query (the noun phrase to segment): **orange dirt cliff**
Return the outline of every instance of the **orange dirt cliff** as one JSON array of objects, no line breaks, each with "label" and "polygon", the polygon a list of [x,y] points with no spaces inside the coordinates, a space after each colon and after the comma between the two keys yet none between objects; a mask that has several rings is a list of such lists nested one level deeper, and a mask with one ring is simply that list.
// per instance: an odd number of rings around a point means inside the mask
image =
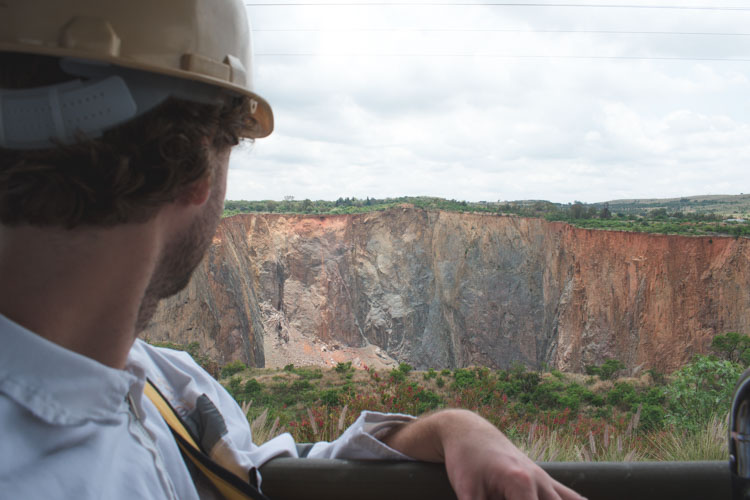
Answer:
[{"label": "orange dirt cliff", "polygon": [[725,237],[691,237],[579,229],[562,223],[529,218],[431,211],[401,206],[384,212],[331,216],[263,214],[240,215],[223,219],[208,255],[187,289],[162,304],[144,337],[183,343],[198,341],[208,354],[222,362],[239,359],[253,366],[296,364],[333,364],[348,358],[369,366],[404,361],[418,367],[458,367],[478,364],[505,369],[518,361],[534,368],[545,364],[572,372],[610,357],[622,360],[632,370],[654,368],[666,372],[687,362],[694,353],[706,352],[713,336],[730,331],[750,332],[750,239]]}]

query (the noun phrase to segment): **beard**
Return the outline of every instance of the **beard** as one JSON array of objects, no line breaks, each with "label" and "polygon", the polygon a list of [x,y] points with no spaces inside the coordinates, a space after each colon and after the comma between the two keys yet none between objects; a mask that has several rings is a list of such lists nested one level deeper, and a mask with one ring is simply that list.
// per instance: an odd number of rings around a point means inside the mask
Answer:
[{"label": "beard", "polygon": [[136,335],[146,328],[156,310],[160,300],[176,294],[185,288],[189,283],[194,271],[201,262],[212,241],[223,211],[226,171],[219,175],[215,175],[211,193],[201,212],[185,231],[175,237],[172,241],[168,242],[158,261],[141,303],[136,323]]}]

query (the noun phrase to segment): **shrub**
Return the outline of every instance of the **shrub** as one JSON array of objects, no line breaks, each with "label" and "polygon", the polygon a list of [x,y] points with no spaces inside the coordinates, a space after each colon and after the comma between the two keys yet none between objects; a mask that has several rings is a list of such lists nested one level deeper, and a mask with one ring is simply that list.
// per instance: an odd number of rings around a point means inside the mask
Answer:
[{"label": "shrub", "polygon": [[404,375],[408,375],[413,369],[413,368],[410,364],[406,363],[400,363],[398,367],[398,371],[402,372]]},{"label": "shrub", "polygon": [[394,369],[390,371],[391,379],[391,380],[396,383],[401,383],[405,381],[406,379],[406,374],[402,371],[398,369]]},{"label": "shrub", "polygon": [[297,368],[293,371],[303,379],[309,380],[310,379],[319,379],[323,377],[322,370],[317,368]]},{"label": "shrub", "polygon": [[586,365],[584,368],[586,374],[590,376],[596,376],[600,374],[600,370],[598,366],[594,365]]},{"label": "shrub", "polygon": [[538,385],[534,388],[533,392],[525,391],[521,394],[521,401],[526,402],[531,402],[538,406],[541,409],[557,408],[559,403],[559,394],[556,392],[562,388],[562,386],[559,382],[556,381],[551,383],[543,383]]},{"label": "shrub", "polygon": [[667,381],[666,377],[664,373],[655,369],[648,369],[645,373],[649,374],[654,384],[661,385],[665,385]]},{"label": "shrub", "polygon": [[474,371],[467,369],[457,369],[454,373],[455,385],[459,388],[464,388],[469,387],[474,385],[476,380]]},{"label": "shrub", "polygon": [[417,408],[417,413],[419,414],[436,408],[442,404],[442,398],[438,395],[432,391],[428,390],[421,390],[416,393],[416,400],[418,401]]},{"label": "shrub", "polygon": [[441,370],[440,374],[444,376],[448,376],[452,373],[451,372],[448,368]]},{"label": "shrub", "polygon": [[328,406],[336,406],[340,405],[340,391],[336,389],[330,389],[325,391],[321,394],[320,398],[323,403]]},{"label": "shrub", "polygon": [[535,390],[541,381],[541,377],[538,373],[534,372],[521,372],[514,375],[515,380],[518,382],[520,391],[525,393],[529,393]]},{"label": "shrub", "polygon": [[665,422],[666,414],[663,407],[659,405],[644,403],[641,408],[640,425],[644,430],[648,431],[657,430],[663,427]]},{"label": "shrub", "polygon": [[293,372],[295,367],[294,368],[294,364],[288,364],[283,367],[283,370],[289,372]]},{"label": "shrub", "polygon": [[313,388],[309,381],[303,379],[301,380],[296,380],[291,384],[290,389],[294,392],[300,393]]},{"label": "shrub", "polygon": [[351,361],[346,361],[348,362],[338,362],[335,368],[335,371],[340,374],[345,374],[352,370],[353,370]]},{"label": "shrub", "polygon": [[736,332],[729,332],[723,335],[718,335],[714,337],[711,344],[711,348],[723,359],[736,363],[740,363],[744,366],[750,365],[750,337]]},{"label": "shrub", "polygon": [[247,381],[244,386],[244,393],[247,395],[252,395],[257,393],[261,391],[263,387],[257,380],[253,378]]},{"label": "shrub", "polygon": [[607,395],[606,400],[608,404],[619,407],[625,410],[629,409],[637,400],[637,397],[634,385],[624,382],[617,382]]},{"label": "shrub", "polygon": [[620,361],[615,359],[607,359],[599,368],[599,377],[603,380],[611,380],[615,374],[625,368],[625,364]]},{"label": "shrub", "polygon": [[237,400],[241,395],[241,381],[240,377],[236,376],[231,378],[228,382],[226,387],[228,392]]},{"label": "shrub", "polygon": [[222,368],[221,373],[222,378],[230,377],[240,372],[244,371],[248,367],[240,361],[235,361],[227,364]]},{"label": "shrub", "polygon": [[440,388],[444,387],[445,381],[444,383],[444,379],[440,376],[439,375],[436,379],[436,384],[438,388]]},{"label": "shrub", "polygon": [[664,389],[668,410],[667,421],[690,430],[695,430],[707,424],[714,415],[723,416],[728,413],[734,386],[743,370],[741,366],[726,360],[718,360],[710,357],[697,355],[693,361],[673,374],[672,380]]},{"label": "shrub", "polygon": [[433,369],[431,367],[428,371],[423,374],[424,381],[425,380],[429,380],[434,378],[437,376],[437,372]]}]

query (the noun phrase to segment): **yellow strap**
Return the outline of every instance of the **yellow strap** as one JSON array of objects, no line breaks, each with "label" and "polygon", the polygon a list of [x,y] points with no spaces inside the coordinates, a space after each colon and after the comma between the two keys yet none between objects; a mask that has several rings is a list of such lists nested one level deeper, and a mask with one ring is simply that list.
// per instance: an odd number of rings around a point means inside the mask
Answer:
[{"label": "yellow strap", "polygon": [[173,411],[170,405],[149,381],[144,388],[144,393],[157,408],[164,419],[171,429],[176,432],[196,450],[200,449],[195,441],[182,422]]},{"label": "yellow strap", "polygon": [[162,416],[173,432],[181,438],[176,440],[183,453],[211,482],[226,500],[245,500],[259,498],[243,491],[226,479],[209,468],[203,461],[209,461],[226,475],[230,475],[238,481],[244,482],[250,488],[249,483],[225,469],[204,454],[172,407],[149,380],[144,387],[144,393],[157,408]]},{"label": "yellow strap", "polygon": [[202,463],[194,457],[194,456],[182,443],[178,441],[178,445],[185,453],[199,470],[205,475],[226,500],[245,500],[252,499],[252,497],[239,490],[234,486],[210,470]]}]

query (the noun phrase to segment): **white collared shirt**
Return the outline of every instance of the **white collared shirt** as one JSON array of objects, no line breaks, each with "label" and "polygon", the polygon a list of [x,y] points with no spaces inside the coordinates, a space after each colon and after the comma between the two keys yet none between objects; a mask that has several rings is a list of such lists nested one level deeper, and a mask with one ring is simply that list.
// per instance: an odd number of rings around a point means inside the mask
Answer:
[{"label": "white collared shirt", "polygon": [[[297,457],[297,451],[291,435],[283,434],[258,447],[252,442],[250,428],[244,413],[222,386],[196,364],[187,353],[157,348],[137,339],[130,352],[125,370],[114,369],[52,343],[0,315],[0,480],[0,497],[18,499],[51,498],[164,499],[198,499],[199,495],[169,429],[152,403],[143,396],[143,387],[147,376],[179,412],[186,412],[194,406],[197,397],[205,392],[221,412],[227,425],[226,450],[243,470],[247,471],[279,456]],[[375,436],[395,425],[411,420],[410,416],[364,412],[338,439],[330,443],[316,443],[309,454],[309,458],[409,459],[404,455],[378,441]]]}]

